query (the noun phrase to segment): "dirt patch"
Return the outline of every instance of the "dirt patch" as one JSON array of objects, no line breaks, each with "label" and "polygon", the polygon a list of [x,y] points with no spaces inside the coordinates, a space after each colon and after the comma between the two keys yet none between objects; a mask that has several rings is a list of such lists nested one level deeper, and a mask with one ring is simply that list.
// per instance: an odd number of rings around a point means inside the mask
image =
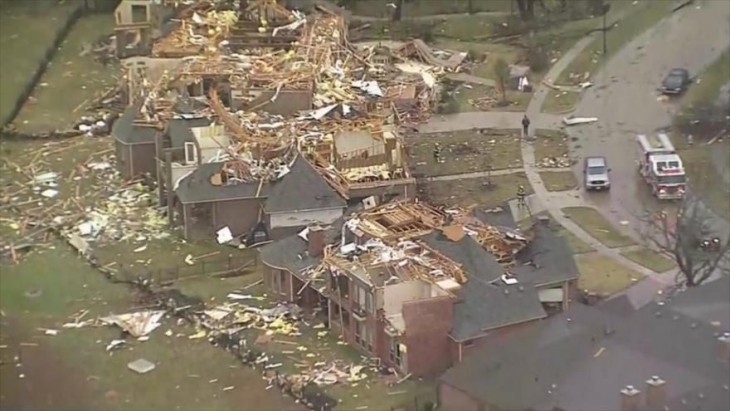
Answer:
[{"label": "dirt patch", "polygon": [[[419,134],[407,138],[412,167],[416,175],[427,176],[439,176],[459,174],[482,171],[506,169],[511,168],[520,168],[522,164],[520,145],[520,136],[518,131],[483,129],[481,130],[468,130],[451,133]],[[434,151],[438,144],[440,148],[440,154],[437,160],[434,156]]]}]

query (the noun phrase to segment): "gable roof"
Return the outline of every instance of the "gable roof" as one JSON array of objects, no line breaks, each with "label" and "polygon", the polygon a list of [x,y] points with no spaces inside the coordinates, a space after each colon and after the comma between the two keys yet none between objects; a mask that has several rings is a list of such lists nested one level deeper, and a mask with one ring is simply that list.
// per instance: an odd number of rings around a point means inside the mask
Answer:
[{"label": "gable roof", "polygon": [[552,228],[544,224],[535,224],[532,229],[534,236],[532,241],[522,250],[517,255],[517,262],[522,263],[511,270],[520,282],[529,282],[538,287],[577,279],[579,274],[571,249],[566,240],[562,237],[558,236]]},{"label": "gable roof", "polygon": [[504,286],[494,285],[504,272],[504,268],[497,262],[493,255],[486,251],[470,235],[465,235],[458,241],[449,240],[441,231],[435,230],[419,238],[428,245],[462,266],[469,279],[456,294],[459,300],[454,307],[454,318],[451,333],[452,338],[457,341],[469,340],[484,335],[488,330],[532,320],[544,318],[546,314],[540,302],[536,289],[530,284],[522,284],[518,286]]},{"label": "gable roof", "polygon": [[256,197],[259,190],[260,181],[254,181],[228,185],[216,186],[211,183],[211,177],[217,173],[221,172],[225,163],[219,162],[217,163],[205,163],[200,165],[193,172],[182,179],[175,191],[181,203],[186,204],[253,198],[262,198],[267,196],[268,190],[268,185],[264,184]]},{"label": "gable roof", "polygon": [[114,122],[112,129],[112,135],[118,140],[126,144],[147,144],[155,142],[155,137],[159,130],[157,128],[149,126],[139,126],[134,124],[135,119],[141,107],[141,101],[127,107],[119,118]]},{"label": "gable roof", "polygon": [[290,172],[277,182],[272,183],[270,193],[264,207],[265,211],[269,213],[304,211],[338,208],[343,208],[347,205],[345,200],[329,186],[322,176],[316,172],[309,162],[299,154],[292,165]]},{"label": "gable roof", "polygon": [[730,401],[726,387],[730,384],[728,365],[718,359],[720,347],[717,338],[720,332],[729,328],[728,323],[722,323],[721,328],[702,323],[681,313],[689,307],[705,307],[721,305],[730,311],[730,301],[714,288],[730,289],[730,278],[720,283],[706,285],[687,291],[685,296],[678,297],[679,302],[652,303],[622,319],[600,309],[574,304],[568,312],[535,323],[510,335],[508,339],[491,341],[444,374],[440,380],[463,391],[487,404],[505,410],[550,410],[556,407],[569,411],[600,411],[619,408],[620,392],[627,384],[645,392],[645,381],[655,374],[668,382],[665,387],[669,404],[685,402],[691,396],[703,392],[707,401],[701,404],[700,410],[728,409]]},{"label": "gable roof", "polygon": [[195,137],[192,131],[192,128],[209,126],[213,123],[213,119],[205,117],[200,118],[180,119],[170,120],[167,125],[166,134],[170,137],[172,148],[183,147],[185,142],[195,142]]},{"label": "gable roof", "polygon": [[[273,242],[264,246],[259,249],[260,256],[263,263],[274,268],[287,270],[302,280],[308,279],[310,273],[305,270],[320,263],[322,258],[321,256],[313,257],[308,254],[308,243],[297,234],[289,236]],[[334,244],[339,238],[344,219],[340,218],[331,225],[325,228],[325,244]]]}]

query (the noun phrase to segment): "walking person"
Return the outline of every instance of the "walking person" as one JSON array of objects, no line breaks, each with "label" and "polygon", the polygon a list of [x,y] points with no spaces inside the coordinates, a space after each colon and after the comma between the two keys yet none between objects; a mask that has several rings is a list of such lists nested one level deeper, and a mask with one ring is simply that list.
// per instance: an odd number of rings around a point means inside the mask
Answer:
[{"label": "walking person", "polygon": [[527,138],[529,135],[529,129],[530,121],[526,114],[523,117],[522,121],[523,133],[523,137]]}]

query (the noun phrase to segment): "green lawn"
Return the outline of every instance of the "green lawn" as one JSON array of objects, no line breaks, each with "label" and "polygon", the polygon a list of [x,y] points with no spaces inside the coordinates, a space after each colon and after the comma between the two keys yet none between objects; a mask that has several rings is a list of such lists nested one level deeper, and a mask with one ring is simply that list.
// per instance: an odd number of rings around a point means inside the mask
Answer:
[{"label": "green lawn", "polygon": [[[437,14],[443,14],[466,13],[468,10],[468,0],[455,0],[451,1],[435,0],[415,0],[404,2],[403,11],[403,18],[426,16]],[[392,14],[393,9],[385,6],[386,2],[374,4],[372,0],[350,0],[346,8],[359,16],[390,18]],[[505,12],[509,12],[511,8],[511,0],[472,0],[473,11],[478,12],[490,12],[494,11]]]},{"label": "green lawn", "polygon": [[0,1],[0,70],[0,120],[5,121],[11,113],[14,108],[18,98],[45,57],[46,50],[53,44],[58,32],[78,5],[78,1],[59,2],[52,0],[35,0],[20,2]]},{"label": "green lawn", "polygon": [[24,106],[14,122],[20,130],[33,132],[68,128],[84,113],[83,106],[91,102],[111,86],[116,84],[115,76],[119,75],[119,68],[117,64],[111,64],[106,67],[94,61],[92,55],[80,56],[83,44],[92,42],[103,35],[108,34],[113,30],[114,20],[113,15],[93,14],[79,19],[74,26],[32,94],[35,101]]},{"label": "green lawn", "polygon": [[614,294],[627,288],[633,283],[643,278],[643,275],[621,265],[611,258],[600,255],[576,255],[576,261],[580,275],[578,282],[579,289],[589,293],[593,293],[603,296],[608,296]]},{"label": "green lawn", "polygon": [[[428,176],[438,176],[460,174],[472,172],[485,171],[489,164],[495,170],[514,168],[520,168],[522,164],[520,145],[520,136],[518,130],[485,130],[481,133],[475,130],[466,130],[458,132],[448,133],[419,134],[407,142],[414,172]],[[433,151],[436,144],[440,145],[442,162],[436,163],[433,156]]]},{"label": "green lawn", "polygon": [[616,248],[629,246],[634,244],[633,240],[616,230],[604,216],[598,211],[590,207],[568,207],[560,209],[564,214],[578,225],[585,231],[597,240],[609,247]]},{"label": "green lawn", "polygon": [[665,256],[647,248],[642,248],[644,247],[635,250],[625,251],[620,253],[625,257],[649,269],[658,273],[663,273],[675,267],[677,265],[673,261]]},{"label": "green lawn", "polygon": [[690,86],[682,98],[682,109],[689,108],[698,103],[704,103],[716,101],[719,95],[721,87],[730,81],[730,49],[727,49],[724,53],[702,72],[698,74],[694,84]]},{"label": "green lawn", "polygon": [[[593,40],[562,72],[557,79],[550,79],[557,85],[577,84],[584,81],[586,73],[590,77],[600,70],[603,63],[630,41],[657,23],[664,17],[669,14],[673,3],[664,1],[642,1],[634,5],[629,1],[612,1],[612,7],[607,18],[608,23],[615,21],[616,15],[623,11],[625,7],[633,7],[618,23],[617,26],[607,32],[606,37],[606,55],[603,54],[603,37],[600,33],[595,35]],[[580,92],[563,92],[552,90],[548,94],[542,111],[553,113],[564,113],[572,110],[580,97]],[[600,20],[597,19],[594,28],[600,24]]]},{"label": "green lawn", "polygon": [[588,253],[594,251],[594,248],[584,241],[579,238],[574,234],[563,227],[558,230],[558,235],[564,238],[568,243],[572,250],[574,254],[581,254]]},{"label": "green lawn", "polygon": [[487,186],[487,178],[475,178],[446,181],[438,181],[428,182],[426,191],[419,193],[421,197],[436,204],[467,206],[477,205],[488,208],[502,205],[507,201],[515,198],[518,185],[524,185],[529,196],[533,191],[524,172],[491,177],[492,187]]},{"label": "green lawn", "polygon": [[[27,335],[26,341],[42,344],[56,360],[70,366],[63,378],[85,381],[83,392],[73,393],[94,409],[196,410],[202,408],[224,410],[240,409],[242,401],[258,409],[277,409],[287,406],[290,400],[282,398],[277,392],[267,391],[259,373],[235,362],[230,354],[210,346],[207,341],[165,336],[164,332],[171,328],[175,333],[192,334],[195,330],[174,326],[174,320],[165,320],[163,326],[151,334],[148,342],[130,342],[131,347],[110,355],[103,347],[120,334],[114,327],[71,329],[62,329],[61,325],[69,320],[69,316],[82,310],[90,310],[86,318],[125,312],[137,304],[127,286],[111,284],[101,275],[72,254],[64,244],[54,243],[55,249],[29,255],[18,265],[1,267],[2,285],[0,289],[0,308],[6,316],[21,325],[21,330],[3,327],[1,337],[6,342],[15,332]],[[140,376],[128,370],[125,364],[139,358],[147,358],[158,366],[150,375]],[[45,336],[35,328],[48,328],[60,330],[57,336]],[[26,291],[39,290],[43,293],[37,298],[26,297]],[[30,382],[34,380],[33,371],[25,369]],[[230,392],[223,392],[222,388],[228,386],[237,387]],[[111,391],[115,392],[113,401],[107,394]],[[217,383],[208,383],[215,378]]]},{"label": "green lawn", "polygon": [[571,190],[577,187],[578,183],[573,172],[571,171],[547,171],[539,173],[539,174],[545,186],[548,191],[564,191]]},{"label": "green lawn", "polygon": [[535,160],[540,163],[546,159],[555,158],[561,159],[567,157],[569,153],[568,137],[565,132],[557,130],[537,129],[535,132],[536,137],[535,146]]}]

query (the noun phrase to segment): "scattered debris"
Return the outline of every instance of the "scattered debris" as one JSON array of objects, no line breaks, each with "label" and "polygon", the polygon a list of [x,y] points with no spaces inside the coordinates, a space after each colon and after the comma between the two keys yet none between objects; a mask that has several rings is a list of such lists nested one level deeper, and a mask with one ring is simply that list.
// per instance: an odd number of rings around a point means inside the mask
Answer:
[{"label": "scattered debris", "polygon": [[139,374],[145,374],[155,369],[157,365],[145,359],[141,358],[128,363],[128,368],[133,371]]},{"label": "scattered debris", "polygon": [[580,117],[568,116],[563,119],[563,123],[567,126],[592,123],[598,121],[598,118],[594,117]]},{"label": "scattered debris", "polygon": [[111,316],[100,318],[100,321],[107,324],[116,325],[132,336],[135,337],[145,336],[161,325],[160,320],[165,313],[166,312],[161,310],[159,311],[145,311]]}]

